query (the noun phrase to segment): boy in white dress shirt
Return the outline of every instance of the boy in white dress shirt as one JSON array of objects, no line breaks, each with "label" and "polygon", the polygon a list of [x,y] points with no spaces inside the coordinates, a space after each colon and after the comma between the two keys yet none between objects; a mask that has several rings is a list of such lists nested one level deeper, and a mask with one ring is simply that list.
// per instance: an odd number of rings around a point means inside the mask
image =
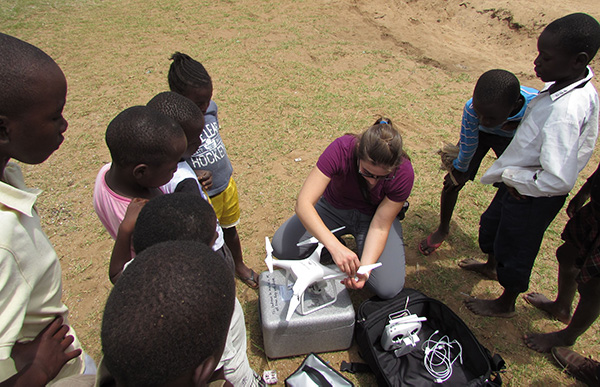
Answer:
[{"label": "boy in white dress shirt", "polygon": [[534,62],[536,75],[545,82],[550,82],[530,104],[513,140],[501,157],[497,160],[481,179],[482,183],[498,185],[499,189],[491,204],[480,219],[479,243],[482,251],[487,254],[489,260],[497,260],[496,268],[499,282],[504,288],[503,294],[494,300],[472,299],[465,301],[467,307],[474,313],[487,316],[510,317],[514,314],[517,296],[528,289],[530,274],[545,231],[563,205],[568,194],[575,184],[578,175],[591,157],[598,131],[598,95],[590,80],[594,74],[588,64],[595,55],[600,45],[600,26],[596,20],[587,14],[575,13],[556,20],[547,26],[538,39],[538,55]]}]

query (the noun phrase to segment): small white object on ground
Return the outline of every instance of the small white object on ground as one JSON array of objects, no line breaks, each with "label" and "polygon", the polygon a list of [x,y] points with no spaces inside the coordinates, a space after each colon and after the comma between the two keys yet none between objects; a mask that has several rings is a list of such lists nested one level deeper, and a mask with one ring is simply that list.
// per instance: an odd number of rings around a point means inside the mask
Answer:
[{"label": "small white object on ground", "polygon": [[274,370],[264,370],[263,375],[263,379],[265,383],[269,385],[273,385],[278,383],[277,372]]}]

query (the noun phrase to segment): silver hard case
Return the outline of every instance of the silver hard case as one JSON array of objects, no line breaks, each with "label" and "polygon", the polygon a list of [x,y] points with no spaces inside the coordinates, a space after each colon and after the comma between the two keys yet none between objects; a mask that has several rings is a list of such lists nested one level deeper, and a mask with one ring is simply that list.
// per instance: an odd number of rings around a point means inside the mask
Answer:
[{"label": "silver hard case", "polygon": [[265,353],[270,358],[279,358],[311,353],[327,352],[347,349],[351,346],[354,329],[355,313],[348,291],[339,280],[328,281],[327,286],[323,287],[320,294],[316,294],[309,289],[305,293],[305,304],[308,310],[333,297],[337,294],[337,300],[331,305],[306,315],[299,315],[300,305],[289,322],[285,321],[288,305],[287,301],[291,295],[291,286],[293,282],[290,276],[286,280],[286,272],[282,270],[275,270],[272,274],[267,271],[260,274],[259,291],[260,315]]}]

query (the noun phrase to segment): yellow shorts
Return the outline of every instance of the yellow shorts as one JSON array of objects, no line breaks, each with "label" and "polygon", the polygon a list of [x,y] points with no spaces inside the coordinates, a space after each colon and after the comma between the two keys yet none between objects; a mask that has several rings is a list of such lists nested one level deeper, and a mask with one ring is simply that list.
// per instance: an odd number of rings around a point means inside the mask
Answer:
[{"label": "yellow shorts", "polygon": [[239,222],[240,217],[239,200],[237,188],[236,184],[233,178],[230,178],[229,184],[225,190],[218,194],[210,198],[211,203],[214,209],[220,224],[222,228],[228,228],[235,227]]}]

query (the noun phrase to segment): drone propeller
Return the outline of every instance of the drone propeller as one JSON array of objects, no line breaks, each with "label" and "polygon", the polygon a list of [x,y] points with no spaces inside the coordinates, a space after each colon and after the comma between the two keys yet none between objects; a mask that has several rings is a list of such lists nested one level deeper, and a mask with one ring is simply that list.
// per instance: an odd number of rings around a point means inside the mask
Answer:
[{"label": "drone propeller", "polygon": [[[308,239],[307,239],[296,244],[296,246],[302,246],[308,244],[312,244],[319,243],[318,239],[316,237],[312,237]],[[341,227],[334,229],[330,230],[332,234],[334,234],[339,231],[340,231],[345,228],[345,226],[341,226]]]},{"label": "drone propeller", "polygon": [[366,265],[361,265],[357,271],[358,274],[362,274],[362,275],[366,274],[372,270],[381,266],[382,264],[381,262],[377,262],[377,263]]},{"label": "drone propeller", "polygon": [[[336,279],[342,279],[348,277],[346,273],[342,272],[337,268],[333,270],[330,268],[328,273],[324,276],[323,280]],[[377,261],[377,263],[366,265],[360,266],[358,270],[357,269],[357,274],[362,274],[362,275],[366,274],[372,270],[379,267],[383,264]]]},{"label": "drone propeller", "polygon": [[266,255],[265,262],[267,266],[270,273],[273,273],[273,258],[272,254],[273,252],[273,248],[268,237],[268,236],[265,237]]}]

